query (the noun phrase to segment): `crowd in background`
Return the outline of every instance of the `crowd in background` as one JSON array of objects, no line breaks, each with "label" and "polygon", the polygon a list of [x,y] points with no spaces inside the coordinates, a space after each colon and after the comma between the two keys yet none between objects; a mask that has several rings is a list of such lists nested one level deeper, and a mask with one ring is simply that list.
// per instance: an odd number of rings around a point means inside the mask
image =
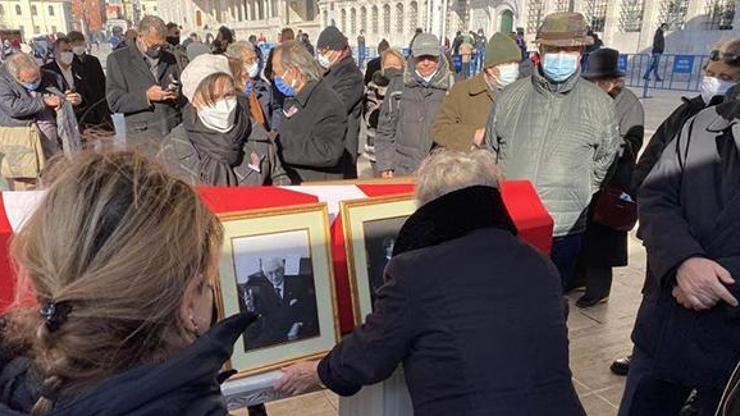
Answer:
[{"label": "crowd in background", "polygon": [[[737,101],[740,78],[740,39],[730,40],[711,50],[700,95],[684,102],[657,130],[642,153],[645,117],[641,101],[625,86],[617,50],[603,47],[578,13],[557,13],[546,17],[536,36],[537,52],[530,58],[522,34],[458,33],[451,44],[419,29],[410,42],[408,57],[382,40],[378,57],[367,61],[364,33],[356,40],[360,48],[356,61],[348,39],[337,27],[325,27],[313,46],[307,34],[284,28],[278,45],[265,54],[263,34],[239,41],[226,26],[204,42],[194,33],[183,41],[180,27],[146,15],[136,30],[114,33],[115,51],[108,57],[105,74],[79,31],[54,39],[52,60],[41,65],[30,55],[17,50],[6,56],[0,74],[0,143],[5,146],[2,173],[10,189],[28,189],[57,177],[55,192],[79,190],[69,175],[83,171],[63,162],[82,147],[97,147],[114,129],[139,156],[116,156],[131,176],[142,175],[194,212],[203,228],[214,221],[178,184],[223,186],[278,185],[357,178],[361,159],[366,158],[378,179],[420,175],[419,208],[412,223],[422,235],[440,237],[429,241],[408,236],[408,246],[396,245],[397,253],[408,253],[389,265],[384,289],[367,326],[353,332],[323,360],[287,369],[278,389],[295,394],[323,385],[343,395],[386,378],[399,363],[404,364],[415,410],[424,414],[570,414],[583,413],[570,380],[562,294],[586,287],[576,306],[586,309],[609,299],[614,268],[627,265],[627,234],[640,218],[639,234],[648,252],[645,294],[633,335],[634,355],[614,363],[612,370],[629,376],[619,415],[678,415],[685,406],[711,416],[722,399],[726,410],[736,398],[721,398],[740,356],[738,306],[740,267],[740,223],[736,214],[740,197],[740,106]],[[508,261],[535,255],[515,242],[496,188],[500,178],[530,180],[554,221],[552,262]],[[406,274],[458,273],[457,264],[435,265],[434,259],[456,259],[471,277],[479,270],[510,270],[544,277],[538,289],[509,285],[510,292],[441,290],[433,285],[415,292]],[[483,311],[463,308],[457,313],[425,315],[451,306],[448,301],[485,295],[505,298],[529,331],[515,331],[495,319],[503,306],[481,300]],[[39,393],[46,407],[65,394],[68,399],[89,385],[66,372],[67,382],[46,379]],[[196,312],[183,327],[189,341],[204,335],[210,315]],[[502,335],[531,354],[522,356],[515,348],[496,350],[481,333]],[[118,180],[106,158],[88,156],[81,165],[103,169],[112,184]],[[198,282],[185,297],[196,310],[209,292]],[[54,282],[34,282],[46,301],[56,299]],[[501,254],[492,259],[472,248],[496,246]],[[131,368],[117,367],[91,378],[96,382]],[[168,171],[151,178],[144,171],[160,169],[143,157],[159,162]],[[201,264],[179,265],[208,271],[208,255],[200,253]],[[461,229],[447,229],[440,223],[459,217]],[[154,358],[139,351],[127,351],[145,362]],[[19,254],[36,243],[29,233]],[[434,247],[452,240],[458,242],[446,251]],[[505,372],[507,383],[486,383]],[[226,321],[242,329],[250,319]],[[439,361],[456,363],[440,374]],[[263,406],[250,408],[251,415],[265,414]],[[478,229],[496,227],[490,235],[476,234]],[[83,209],[95,209],[100,202],[89,200]],[[444,384],[441,377],[453,377],[459,384]],[[27,267],[37,267],[30,258],[22,258]],[[47,370],[59,363],[44,359]],[[537,330],[540,341],[526,340]],[[485,279],[470,284],[486,288]],[[546,320],[552,326],[535,329]]]}]

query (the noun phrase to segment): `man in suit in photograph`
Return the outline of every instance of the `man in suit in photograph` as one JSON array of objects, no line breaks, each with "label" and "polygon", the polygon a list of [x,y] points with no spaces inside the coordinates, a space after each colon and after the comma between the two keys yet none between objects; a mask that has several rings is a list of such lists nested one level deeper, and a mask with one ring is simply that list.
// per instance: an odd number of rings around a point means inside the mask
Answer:
[{"label": "man in suit in photograph", "polygon": [[249,350],[297,340],[318,335],[319,333],[315,292],[309,266],[307,273],[302,266],[299,276],[285,277],[285,260],[277,257],[261,259],[261,270],[249,276],[247,282],[239,285],[240,308],[260,314],[260,319],[248,328],[245,337],[246,349]]}]

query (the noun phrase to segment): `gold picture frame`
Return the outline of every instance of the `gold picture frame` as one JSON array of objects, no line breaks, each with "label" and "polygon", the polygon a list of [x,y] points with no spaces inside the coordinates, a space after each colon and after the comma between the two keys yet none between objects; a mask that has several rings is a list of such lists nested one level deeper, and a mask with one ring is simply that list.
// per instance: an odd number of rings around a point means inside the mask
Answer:
[{"label": "gold picture frame", "polygon": [[[219,266],[220,277],[217,283],[216,298],[219,319],[248,309],[261,316],[239,339],[235,345],[234,352],[225,367],[237,370],[233,380],[278,369],[299,361],[322,358],[341,339],[331,254],[331,243],[327,204],[319,203],[281,208],[273,208],[222,214],[217,215],[224,228],[224,244]],[[272,277],[280,268],[281,290],[272,286]],[[282,266],[268,272],[265,263]],[[285,330],[287,324],[291,328],[286,335]]]},{"label": "gold picture frame", "polygon": [[[349,282],[352,299],[354,323],[359,326],[365,316],[372,312],[374,290],[382,284],[383,262],[389,260],[388,255],[385,260],[377,256],[386,254],[380,250],[378,237],[395,230],[395,237],[405,221],[416,209],[416,201],[411,193],[393,195],[346,201],[341,202],[342,223],[348,269]],[[387,222],[378,235],[369,236],[366,232],[370,230],[369,226],[376,223],[382,226],[382,222]],[[392,247],[383,247],[383,249],[392,251]],[[381,246],[386,242],[382,241]]]}]

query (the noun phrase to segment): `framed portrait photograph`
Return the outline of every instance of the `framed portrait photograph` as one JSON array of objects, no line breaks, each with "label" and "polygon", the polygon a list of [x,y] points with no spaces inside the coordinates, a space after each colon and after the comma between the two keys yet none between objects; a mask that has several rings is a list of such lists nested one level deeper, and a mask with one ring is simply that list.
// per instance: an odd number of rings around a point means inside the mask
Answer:
[{"label": "framed portrait photograph", "polygon": [[236,377],[243,377],[286,366],[296,361],[321,357],[329,351],[339,339],[338,321],[331,263],[327,204],[311,204],[302,206],[219,215],[224,228],[224,245],[220,266],[219,297],[217,301],[221,317],[245,311],[256,313],[260,317],[245,332],[235,346],[230,365],[239,372]]},{"label": "framed portrait photograph", "polygon": [[384,284],[384,270],[392,256],[396,238],[401,228],[407,219],[416,209],[416,202],[411,194],[394,195],[342,202],[341,207],[349,277],[353,300],[355,324],[359,324],[366,315],[372,312],[377,290]]}]

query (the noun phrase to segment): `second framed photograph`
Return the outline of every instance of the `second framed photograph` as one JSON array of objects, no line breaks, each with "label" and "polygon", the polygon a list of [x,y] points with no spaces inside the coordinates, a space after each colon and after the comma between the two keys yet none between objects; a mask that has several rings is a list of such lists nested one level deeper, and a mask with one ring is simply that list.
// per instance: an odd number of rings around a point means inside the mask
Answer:
[{"label": "second framed photograph", "polygon": [[416,204],[412,194],[402,194],[341,202],[341,207],[350,283],[352,292],[355,324],[359,324],[366,315],[372,312],[377,290],[384,284],[384,270],[392,255],[396,239],[401,228],[407,219],[416,210]]},{"label": "second framed photograph", "polygon": [[301,206],[219,215],[224,228],[224,246],[220,265],[219,298],[220,316],[227,316],[244,311],[254,312],[261,317],[247,329],[235,348],[230,367],[238,371],[237,377],[251,375],[278,368],[300,360],[317,358],[328,352],[339,339],[338,323],[330,255],[330,242],[327,207],[324,203]]}]

